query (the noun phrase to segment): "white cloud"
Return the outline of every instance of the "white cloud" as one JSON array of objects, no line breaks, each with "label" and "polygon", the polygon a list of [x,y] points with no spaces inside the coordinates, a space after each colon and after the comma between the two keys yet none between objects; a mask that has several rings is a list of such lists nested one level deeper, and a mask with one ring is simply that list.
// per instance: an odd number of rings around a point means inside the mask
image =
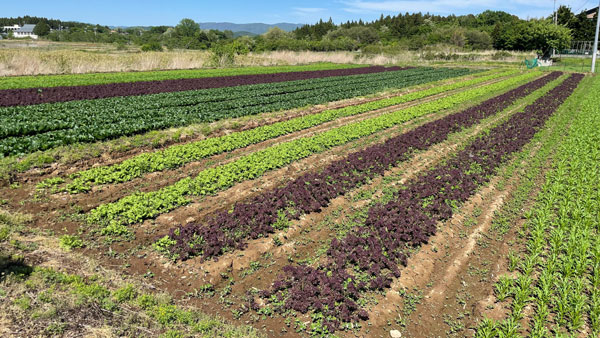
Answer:
[{"label": "white cloud", "polygon": [[314,8],[298,7],[294,7],[293,10],[300,13],[312,14],[317,13],[323,12],[327,10],[328,9],[322,8]]},{"label": "white cloud", "polygon": [[445,0],[423,1],[413,0],[391,1],[364,1],[359,0],[355,1],[341,1],[347,7],[343,10],[356,13],[365,12],[435,12],[439,13],[452,12],[457,9],[466,9],[476,7],[487,7],[493,5],[496,1],[483,0],[485,1],[466,0],[460,1]]},{"label": "white cloud", "polygon": [[329,16],[328,14],[329,10],[325,8],[313,7],[293,7],[292,10],[292,14],[299,20],[312,23]]}]

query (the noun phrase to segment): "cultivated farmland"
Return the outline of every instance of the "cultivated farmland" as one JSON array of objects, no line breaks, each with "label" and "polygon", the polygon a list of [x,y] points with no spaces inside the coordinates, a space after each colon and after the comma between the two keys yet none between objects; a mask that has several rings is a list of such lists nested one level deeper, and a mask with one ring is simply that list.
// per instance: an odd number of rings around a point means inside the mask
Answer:
[{"label": "cultivated farmland", "polygon": [[[29,326],[8,326],[14,335],[91,334],[101,326],[115,336],[312,336],[405,337],[444,336],[502,337],[566,335],[591,336],[600,334],[600,248],[596,233],[600,227],[598,148],[600,80],[581,74],[507,68],[395,67],[317,64],[302,66],[9,78],[0,80],[0,267],[0,299],[9,305],[0,320],[14,323],[26,320]],[[63,321],[60,313],[77,313],[73,321]]]}]

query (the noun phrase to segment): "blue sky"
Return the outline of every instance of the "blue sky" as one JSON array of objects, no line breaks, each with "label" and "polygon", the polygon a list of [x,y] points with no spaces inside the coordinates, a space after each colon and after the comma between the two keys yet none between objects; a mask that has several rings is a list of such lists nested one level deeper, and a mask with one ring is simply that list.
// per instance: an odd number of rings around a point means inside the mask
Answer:
[{"label": "blue sky", "polygon": [[[553,12],[553,0],[434,0],[430,1],[410,0],[402,1],[388,0],[381,1],[359,0],[311,0],[299,1],[279,0],[257,1],[236,1],[150,0],[104,0],[100,1],[86,0],[63,0],[49,1],[29,0],[24,2],[18,1],[5,1],[0,7],[0,17],[30,15],[119,26],[150,25],[175,25],[181,18],[188,17],[200,22],[210,21],[244,23],[262,22],[267,23],[287,22],[296,23],[313,23],[319,19],[332,17],[335,22],[361,18],[368,21],[378,18],[380,14],[391,15],[401,12],[427,12],[444,15],[453,14],[475,14],[487,9],[506,11],[524,18],[548,16]],[[574,10],[595,7],[597,0],[564,0],[556,3],[568,5]]]}]

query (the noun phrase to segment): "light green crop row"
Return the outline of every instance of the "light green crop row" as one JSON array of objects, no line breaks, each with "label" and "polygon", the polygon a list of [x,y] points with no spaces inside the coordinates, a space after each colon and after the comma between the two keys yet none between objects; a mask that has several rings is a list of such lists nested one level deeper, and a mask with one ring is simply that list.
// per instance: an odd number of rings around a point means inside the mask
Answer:
[{"label": "light green crop row", "polygon": [[141,154],[115,165],[98,167],[76,173],[74,181],[67,185],[68,192],[76,193],[89,190],[91,184],[100,184],[125,182],[141,176],[146,173],[181,167],[186,164],[217,154],[238,149],[270,139],[315,126],[340,118],[359,114],[408,102],[449,91],[474,85],[502,77],[516,74],[518,71],[512,70],[500,72],[493,70],[486,73],[482,76],[469,80],[435,86],[431,88],[399,96],[333,110],[327,110],[320,113],[296,118],[290,120],[227,135],[182,145],[176,145],[161,151]]},{"label": "light green crop row", "polygon": [[525,74],[492,84],[457,93],[443,98],[369,119],[335,128],[319,134],[282,143],[244,156],[230,163],[201,171],[195,178],[185,178],[174,184],[153,192],[132,194],[112,203],[102,205],[92,210],[88,216],[88,221],[106,226],[104,231],[119,234],[127,231],[124,225],[137,223],[169,211],[189,203],[188,195],[208,195],[232,186],[236,183],[256,178],[268,171],[279,168],[306,157],[392,127],[420,116],[436,112],[466,103],[491,92],[500,91],[538,76],[536,72]]},{"label": "light green crop row", "polygon": [[495,286],[496,295],[499,301],[509,300],[509,310],[502,321],[484,319],[476,331],[477,338],[518,336],[524,332],[530,337],[558,337],[579,336],[598,337],[600,333],[600,149],[600,78],[588,78],[583,80],[577,93],[572,96],[561,114],[562,125],[554,131],[558,136],[545,145],[556,149],[551,170],[545,175],[546,179],[534,205],[528,213],[524,231],[527,235],[524,252],[509,254],[509,270],[514,271],[511,275],[501,276]]},{"label": "light green crop row", "polygon": [[292,66],[252,67],[215,69],[166,70],[162,71],[127,72],[105,73],[75,74],[36,76],[28,76],[0,77],[0,90],[9,89],[50,87],[67,86],[78,86],[149,81],[184,79],[229,76],[265,74],[302,71],[311,71],[341,69],[363,67],[366,65],[359,65],[324,63],[308,65]]}]

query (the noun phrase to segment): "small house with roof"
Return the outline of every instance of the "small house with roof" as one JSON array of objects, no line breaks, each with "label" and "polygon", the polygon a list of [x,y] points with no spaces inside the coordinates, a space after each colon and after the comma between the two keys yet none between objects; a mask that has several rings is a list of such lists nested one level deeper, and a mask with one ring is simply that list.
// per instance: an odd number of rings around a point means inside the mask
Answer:
[{"label": "small house with roof", "polygon": [[36,25],[32,24],[25,24],[25,25],[13,31],[14,37],[15,38],[26,38],[28,37],[33,39],[37,39],[38,37],[33,31]]},{"label": "small house with roof", "polygon": [[585,13],[588,19],[592,19],[595,18],[596,14],[598,11],[599,7],[597,7],[586,11],[586,13]]}]

